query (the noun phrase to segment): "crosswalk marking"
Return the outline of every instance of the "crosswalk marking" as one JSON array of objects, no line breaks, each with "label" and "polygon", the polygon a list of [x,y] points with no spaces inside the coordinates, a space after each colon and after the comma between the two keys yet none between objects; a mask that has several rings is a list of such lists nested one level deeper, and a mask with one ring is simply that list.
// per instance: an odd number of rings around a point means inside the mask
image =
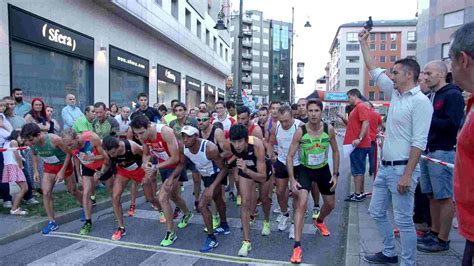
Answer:
[{"label": "crosswalk marking", "polygon": [[[135,218],[147,219],[152,220],[159,220],[159,213],[156,211],[146,210],[140,209],[136,209]],[[229,227],[239,229],[241,228],[241,218],[229,218],[228,216],[227,220]],[[193,218],[190,221],[191,224],[196,224],[204,226],[204,222],[200,214],[194,214]],[[312,224],[305,224],[303,230],[303,234],[315,234],[316,230]],[[251,226],[251,229],[261,229],[263,226],[263,220],[256,220],[255,225]],[[276,232],[278,231],[278,224],[272,220],[271,225],[271,231]],[[288,231],[290,224],[288,224],[287,232]]]},{"label": "crosswalk marking", "polygon": [[167,254],[162,252],[158,252],[139,264],[139,266],[156,265],[192,265],[197,262],[201,258],[197,257],[179,256],[171,254]]},{"label": "crosswalk marking", "polygon": [[85,241],[80,241],[67,247],[46,256],[38,260],[31,262],[29,265],[80,265],[85,264],[110,251],[116,247],[108,245],[103,245],[103,244]]}]

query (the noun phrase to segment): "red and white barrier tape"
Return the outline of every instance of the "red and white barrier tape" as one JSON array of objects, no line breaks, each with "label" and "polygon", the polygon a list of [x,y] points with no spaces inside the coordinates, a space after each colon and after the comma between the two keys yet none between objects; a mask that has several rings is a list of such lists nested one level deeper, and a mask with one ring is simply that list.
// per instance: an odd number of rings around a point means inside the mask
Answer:
[{"label": "red and white barrier tape", "polygon": [[29,149],[29,147],[25,146],[26,147],[21,147],[5,148],[0,148],[0,152],[10,151],[13,150],[17,150],[21,151]]},{"label": "red and white barrier tape", "polygon": [[437,164],[448,167],[452,169],[454,169],[454,164],[449,163],[441,161],[441,160],[436,159],[423,155],[421,155],[421,158]]}]

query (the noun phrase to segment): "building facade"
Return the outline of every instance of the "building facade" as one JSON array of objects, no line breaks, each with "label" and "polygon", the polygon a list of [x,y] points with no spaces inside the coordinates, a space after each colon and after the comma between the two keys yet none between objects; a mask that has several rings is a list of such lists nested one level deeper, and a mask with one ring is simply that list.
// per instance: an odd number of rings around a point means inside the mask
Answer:
[{"label": "building facade", "polygon": [[[356,88],[369,99],[376,102],[386,103],[388,100],[380,89],[372,81],[364,63],[358,40],[358,32],[362,29],[365,22],[354,22],[341,25],[336,34],[330,49],[331,58],[329,64],[328,90],[345,92],[351,89]],[[374,21],[374,25],[369,40],[370,49],[377,65],[385,69],[390,69],[397,60],[403,58],[415,58],[416,48],[416,20],[397,20],[395,21]]]},{"label": "building facade", "polygon": [[444,60],[448,59],[449,46],[451,34],[457,29],[464,24],[474,21],[474,0],[455,0],[445,1],[423,0],[418,0],[417,48],[417,59],[421,66],[433,60]]},{"label": "building facade", "polygon": [[213,28],[223,1],[196,1],[174,0],[141,1],[135,0],[89,1],[62,1],[58,0],[42,1],[27,0],[23,1],[2,1],[0,8],[0,46],[3,60],[0,64],[0,95],[9,95],[12,89],[18,87],[24,90],[24,98],[28,101],[35,97],[42,97],[46,103],[59,111],[63,107],[66,94],[71,93],[76,96],[81,107],[99,101],[109,104],[116,103],[120,106],[132,106],[139,92],[149,93],[150,105],[156,102],[165,104],[169,107],[171,99],[178,99],[192,107],[204,100],[214,102],[224,93],[225,81],[230,72],[230,40],[228,31],[218,32]]}]

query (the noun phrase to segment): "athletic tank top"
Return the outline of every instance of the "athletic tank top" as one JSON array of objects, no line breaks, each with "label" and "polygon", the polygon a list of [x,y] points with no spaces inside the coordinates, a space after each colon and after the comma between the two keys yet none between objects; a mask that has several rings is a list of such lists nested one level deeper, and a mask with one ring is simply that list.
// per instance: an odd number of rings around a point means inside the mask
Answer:
[{"label": "athletic tank top", "polygon": [[64,153],[61,149],[53,147],[52,143],[51,143],[49,134],[47,133],[45,137],[46,138],[45,143],[45,145],[43,146],[32,145],[31,148],[45,163],[52,165],[62,165],[64,162],[66,157],[66,153]]},{"label": "athletic tank top", "polygon": [[318,169],[324,167],[328,162],[329,139],[328,126],[326,123],[323,123],[323,131],[319,137],[315,137],[310,135],[307,130],[306,125],[303,125],[302,128],[303,134],[300,143],[300,163],[304,166],[308,168],[314,169]]},{"label": "athletic tank top", "polygon": [[[257,158],[254,149],[254,138],[253,136],[249,136],[248,145],[247,151],[241,152],[243,153],[239,153],[234,149],[232,145],[231,146],[230,144],[232,153],[238,158],[244,160],[246,164],[247,168],[255,172],[257,172]],[[265,158],[266,168],[266,174],[268,178],[271,175],[272,171],[270,160],[266,159]],[[238,174],[243,177],[245,177],[251,179],[248,175],[244,174],[242,170],[238,169]]]},{"label": "athletic tank top", "polygon": [[[165,162],[166,161],[170,159],[171,155],[168,148],[167,144],[163,139],[161,134],[162,128],[167,125],[161,124],[157,124],[156,127],[156,131],[157,131],[155,140],[145,140],[145,145],[147,145],[150,151],[151,156],[157,158],[159,163]],[[178,164],[174,164],[172,165],[165,168],[176,168]],[[176,143],[178,146],[178,142],[175,135],[173,134],[174,139]]]},{"label": "athletic tank top", "polygon": [[132,151],[130,142],[127,140],[123,140],[123,141],[125,145],[125,152],[123,155],[119,155],[116,157],[112,157],[111,160],[115,162],[118,166],[128,171],[133,171],[138,169],[142,164],[142,156],[133,153]]},{"label": "athletic tank top", "polygon": [[227,117],[223,120],[219,120],[219,119],[217,116],[214,120],[213,118],[212,124],[219,122],[223,125],[224,129],[223,129],[225,134],[225,138],[228,139],[229,139],[229,135],[230,127],[236,123],[236,120],[230,116],[228,114]]},{"label": "athletic tank top", "polygon": [[195,154],[191,152],[188,148],[185,148],[184,151],[185,156],[191,160],[195,165],[196,168],[202,176],[207,177],[209,177],[219,172],[219,169],[213,161],[211,161],[207,158],[206,151],[206,146],[209,141],[207,140],[201,140],[201,144],[199,149],[197,153]]},{"label": "athletic tank top", "polygon": [[248,135],[251,136],[252,136],[253,131],[254,131],[257,126],[255,123],[251,122],[249,123],[253,123],[248,127]]},{"label": "athletic tank top", "polygon": [[[3,153],[3,157],[4,165],[18,165],[15,155],[13,150],[8,150],[4,152]],[[11,141],[6,141],[3,146],[5,148],[10,148]]]},{"label": "athletic tank top", "polygon": [[[277,124],[275,135],[278,142],[277,146],[278,160],[282,163],[286,165],[286,161],[290,146],[292,142],[293,137],[298,128],[302,123],[300,120],[295,119],[293,125],[287,130],[283,129],[280,123]],[[299,152],[296,152],[293,161],[293,165],[297,167],[300,163],[299,158]]]},{"label": "athletic tank top", "polygon": [[84,145],[81,149],[77,149],[72,151],[72,154],[78,158],[81,163],[85,166],[90,169],[96,170],[102,167],[104,160],[99,160],[95,161],[85,160],[80,158],[80,153],[85,153],[86,155],[90,155],[95,156],[100,155],[96,148],[95,148],[90,140],[91,138],[91,131],[86,131],[82,133],[82,135],[84,139]]},{"label": "athletic tank top", "polygon": [[[218,143],[215,143],[215,132],[217,129],[217,127],[216,126],[212,126],[211,132],[207,138],[204,138],[207,140],[215,144],[218,148],[219,153],[222,153],[223,151],[223,150]],[[202,132],[200,129],[199,133],[199,137],[202,138],[203,138]]]}]

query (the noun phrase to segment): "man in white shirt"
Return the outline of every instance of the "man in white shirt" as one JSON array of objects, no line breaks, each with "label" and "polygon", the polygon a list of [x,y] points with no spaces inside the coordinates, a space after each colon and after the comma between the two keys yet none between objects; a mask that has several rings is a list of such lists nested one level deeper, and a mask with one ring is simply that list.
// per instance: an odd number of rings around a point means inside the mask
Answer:
[{"label": "man in white shirt", "polygon": [[393,227],[388,221],[387,212],[390,202],[392,203],[395,223],[400,230],[401,248],[401,265],[416,265],[416,249],[417,241],[415,228],[413,220],[414,193],[420,174],[418,163],[421,154],[425,149],[433,111],[433,107],[430,101],[421,91],[417,83],[420,72],[420,65],[413,59],[402,59],[395,62],[392,72],[388,77],[384,70],[376,67],[369,48],[368,39],[370,33],[364,29],[359,34],[359,40],[365,63],[373,79],[386,95],[391,95],[390,107],[387,119],[385,137],[382,154],[382,165],[374,182],[372,199],[369,208],[369,212],[377,225],[384,242],[384,247],[382,251],[375,254],[365,256],[365,260],[371,263],[398,263]]},{"label": "man in white shirt", "polygon": [[76,106],[76,97],[72,94],[68,94],[65,99],[66,103],[66,105],[62,110],[61,114],[64,126],[63,125],[64,129],[69,128],[71,128],[76,120],[83,115],[83,114],[80,108]]},{"label": "man in white shirt", "polygon": [[129,107],[125,106],[124,105],[121,109],[121,113],[116,116],[115,115],[115,120],[118,122],[119,126],[119,135],[122,136],[122,135],[126,136],[129,128],[130,120],[129,118],[131,109]]}]

